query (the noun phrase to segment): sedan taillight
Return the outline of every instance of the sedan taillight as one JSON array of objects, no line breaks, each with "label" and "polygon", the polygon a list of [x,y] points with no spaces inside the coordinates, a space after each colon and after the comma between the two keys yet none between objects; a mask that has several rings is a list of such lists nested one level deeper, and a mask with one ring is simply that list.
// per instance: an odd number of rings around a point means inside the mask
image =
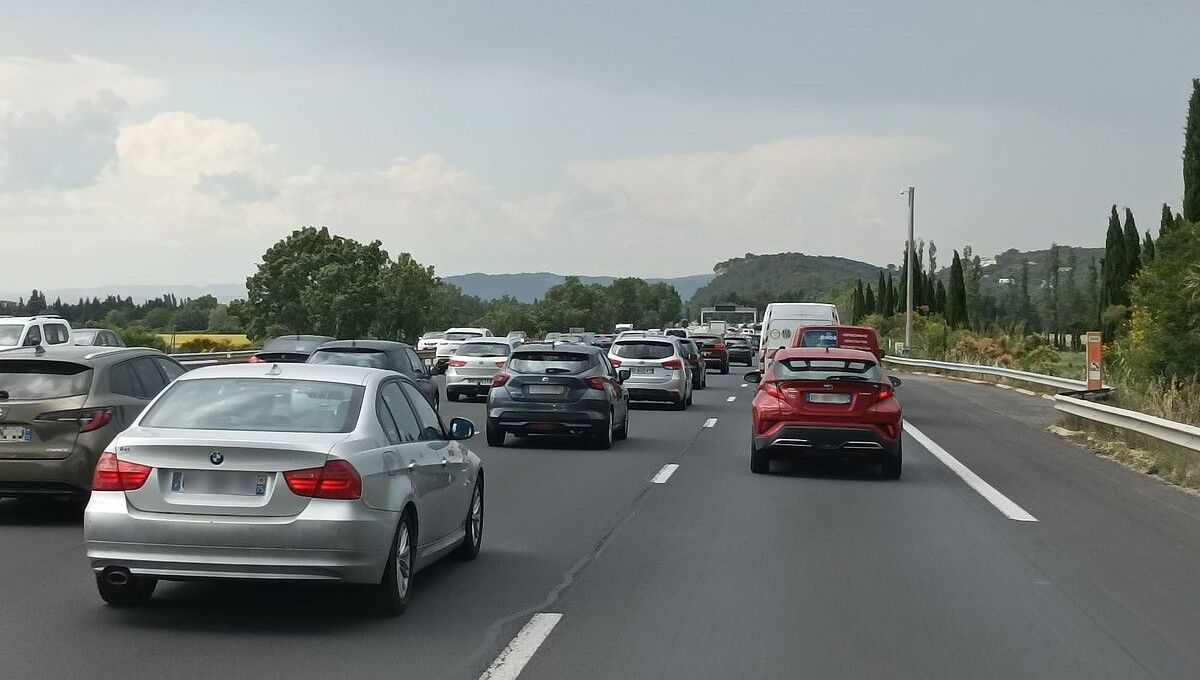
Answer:
[{"label": "sedan taillight", "polygon": [[153,468],[139,464],[120,460],[112,451],[105,451],[98,460],[94,473],[92,483],[92,491],[132,491],[141,488],[145,483]]},{"label": "sedan taillight", "polygon": [[340,459],[329,460],[323,467],[287,471],[283,473],[286,484],[293,494],[304,497],[341,500],[358,500],[362,494],[362,484],[360,475],[348,461]]},{"label": "sedan taillight", "polygon": [[449,367],[464,367],[468,364],[466,361],[455,359],[453,359],[448,362]]}]

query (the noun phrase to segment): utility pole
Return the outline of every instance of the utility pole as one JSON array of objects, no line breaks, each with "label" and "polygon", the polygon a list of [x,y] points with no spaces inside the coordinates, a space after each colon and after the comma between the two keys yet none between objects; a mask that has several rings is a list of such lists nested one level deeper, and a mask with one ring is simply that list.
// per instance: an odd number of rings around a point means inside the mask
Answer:
[{"label": "utility pole", "polygon": [[907,190],[909,214],[908,225],[908,235],[906,253],[906,316],[904,356],[910,356],[911,352],[912,320],[913,312],[913,275],[914,263],[913,259],[914,235],[914,203],[915,187],[910,186]]}]

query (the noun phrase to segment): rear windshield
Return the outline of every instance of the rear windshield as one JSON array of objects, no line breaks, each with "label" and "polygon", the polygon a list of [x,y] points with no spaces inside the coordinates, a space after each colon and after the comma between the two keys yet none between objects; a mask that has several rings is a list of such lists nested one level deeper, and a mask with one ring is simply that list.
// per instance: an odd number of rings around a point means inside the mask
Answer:
[{"label": "rear windshield", "polygon": [[722,342],[720,338],[715,336],[693,335],[692,338],[697,344],[704,346],[713,346],[719,342]]},{"label": "rear windshield", "polygon": [[19,342],[24,326],[23,324],[0,324],[0,346],[16,346]]},{"label": "rear windshield", "polygon": [[85,395],[89,393],[93,370],[83,365],[69,362],[34,360],[9,360],[0,362],[0,399],[17,399],[40,400]]},{"label": "rear windshield", "polygon": [[859,382],[882,383],[884,379],[882,371],[876,363],[861,360],[823,359],[790,359],[774,362],[770,370],[774,380],[854,381]]},{"label": "rear windshield", "polygon": [[505,357],[511,354],[511,346],[506,343],[467,343],[460,346],[455,352],[457,356],[480,357]]},{"label": "rear windshield", "polygon": [[750,342],[747,338],[736,337],[738,338],[726,338],[725,342],[729,345],[734,346],[743,346],[741,347],[749,346]]},{"label": "rear windshield", "polygon": [[664,359],[674,356],[674,347],[670,343],[646,341],[621,341],[612,347],[611,352],[618,357],[632,359]]},{"label": "rear windshield", "polygon": [[176,381],[140,422],[142,426],[157,428],[326,433],[348,432],[353,429],[361,403],[364,388],[360,386],[326,382],[261,378],[212,378]]},{"label": "rear windshield", "polygon": [[95,330],[76,330],[72,332],[72,337],[74,344],[82,346],[91,346],[95,341],[99,331]]},{"label": "rear windshield", "polygon": [[836,331],[832,330],[806,330],[801,335],[799,347],[838,347],[838,335]]},{"label": "rear windshield", "polygon": [[344,365],[371,368],[387,368],[387,360],[386,355],[382,350],[355,348],[323,349],[314,353],[307,363],[318,364],[327,364]]},{"label": "rear windshield", "polygon": [[472,332],[455,332],[451,333],[446,333],[442,338],[449,341],[462,341],[480,337],[482,337],[482,333]]},{"label": "rear windshield", "polygon": [[423,339],[440,339],[445,335],[444,332],[437,331],[425,332],[421,337]]},{"label": "rear windshield", "polygon": [[515,371],[523,373],[578,373],[589,369],[593,365],[591,355],[561,351],[543,351],[539,352],[520,352],[514,353],[508,363],[509,368]]},{"label": "rear windshield", "polygon": [[320,345],[331,340],[332,338],[279,337],[269,341],[263,347],[262,352],[271,353],[295,353],[310,354]]}]

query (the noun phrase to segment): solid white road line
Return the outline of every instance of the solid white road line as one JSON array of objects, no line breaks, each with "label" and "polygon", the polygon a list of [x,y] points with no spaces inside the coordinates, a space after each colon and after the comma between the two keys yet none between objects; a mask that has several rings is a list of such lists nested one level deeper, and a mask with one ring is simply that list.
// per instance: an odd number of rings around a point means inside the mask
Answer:
[{"label": "solid white road line", "polygon": [[904,429],[925,448],[956,474],[967,484],[1010,519],[1025,522],[1034,522],[1038,520],[1010,499],[989,484],[956,459],[938,444],[905,420],[903,424]]},{"label": "solid white road line", "polygon": [[480,680],[515,680],[540,646],[545,640],[562,617],[562,613],[536,613],[527,623],[480,677]]},{"label": "solid white road line", "polygon": [[740,388],[744,388],[743,389],[748,387],[748,384],[746,383],[742,383],[740,386]]},{"label": "solid white road line", "polygon": [[1038,396],[1037,392],[1023,388],[1014,388],[1014,391],[1025,395],[1032,396]]},{"label": "solid white road line", "polygon": [[736,396],[731,396],[727,397],[727,402],[732,402],[736,400]]},{"label": "solid white road line", "polygon": [[652,478],[651,482],[658,484],[664,484],[680,466],[676,464],[667,464]]},{"label": "solid white road line", "polygon": [[1015,389],[1011,386],[1006,384],[996,383],[995,386],[1002,389],[1009,389],[1007,390]]},{"label": "solid white road line", "polygon": [[705,421],[703,428],[710,428],[714,427],[717,421],[717,418],[710,418]]}]

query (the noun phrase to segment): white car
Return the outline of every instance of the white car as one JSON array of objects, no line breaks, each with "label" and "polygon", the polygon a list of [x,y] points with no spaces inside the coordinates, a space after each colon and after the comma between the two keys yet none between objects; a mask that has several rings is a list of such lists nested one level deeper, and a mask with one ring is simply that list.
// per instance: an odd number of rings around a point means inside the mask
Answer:
[{"label": "white car", "polygon": [[476,338],[462,343],[448,361],[445,376],[447,398],[453,402],[458,401],[461,396],[476,397],[486,397],[491,387],[494,377],[505,365],[515,346],[522,344],[511,339],[491,338]]},{"label": "white car", "polygon": [[445,334],[443,331],[431,331],[423,334],[417,341],[417,350],[422,350],[435,349],[442,340]]},{"label": "white car", "polygon": [[449,359],[463,342],[477,338],[494,337],[491,330],[484,328],[460,327],[447,329],[438,344],[435,356],[434,368],[437,373],[445,369]]},{"label": "white car", "polygon": [[47,315],[24,317],[8,317],[0,316],[0,349],[18,347],[73,345],[72,329],[67,321],[58,316]]}]

